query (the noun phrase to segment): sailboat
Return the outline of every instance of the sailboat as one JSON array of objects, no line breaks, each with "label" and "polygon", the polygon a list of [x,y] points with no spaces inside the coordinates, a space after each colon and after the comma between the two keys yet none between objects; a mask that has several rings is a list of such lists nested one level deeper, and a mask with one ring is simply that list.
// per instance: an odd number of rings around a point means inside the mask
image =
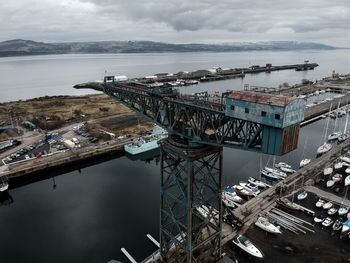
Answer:
[{"label": "sailboat", "polygon": [[[332,145],[328,143],[325,140],[324,142],[317,150],[317,154],[320,155],[329,151],[332,147]],[[324,141],[327,134],[329,122],[330,119],[328,118],[326,125],[325,133],[324,137]],[[329,112],[331,111],[332,105],[333,104],[331,104]]]},{"label": "sailboat", "polygon": [[344,129],[343,135],[342,133],[338,138],[338,142],[342,142],[349,138],[350,138],[350,134],[348,131],[347,133],[348,117],[350,115],[347,115],[345,124]]},{"label": "sailboat", "polygon": [[[305,158],[301,160],[300,163],[299,167],[301,168],[305,166],[311,162],[311,159],[309,158]],[[304,157],[306,145],[307,143],[308,138],[307,136],[304,144],[304,146],[302,156],[303,157]]]},{"label": "sailboat", "polygon": [[[274,168],[272,168],[265,166],[265,170],[281,178],[286,178],[287,176],[288,175],[284,172]],[[275,161],[276,157],[274,155],[273,163],[273,167],[275,167]]]},{"label": "sailboat", "polygon": [[[328,137],[328,141],[337,140],[338,138],[342,133],[343,132],[337,131],[336,132],[337,126],[337,124],[338,118],[336,118],[333,131]],[[339,100],[337,112],[339,112],[340,102]]]}]

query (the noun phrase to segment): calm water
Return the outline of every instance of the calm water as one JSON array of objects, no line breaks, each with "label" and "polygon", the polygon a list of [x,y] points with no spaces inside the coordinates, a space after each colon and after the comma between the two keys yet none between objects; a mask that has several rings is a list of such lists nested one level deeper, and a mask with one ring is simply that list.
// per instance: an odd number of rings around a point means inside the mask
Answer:
[{"label": "calm water", "polygon": [[[9,190],[13,203],[3,200],[0,207],[0,248],[1,262],[106,262],[112,258],[126,261],[120,253],[120,248],[125,247],[139,261],[156,249],[144,236],[149,233],[158,239],[159,215],[159,166],[156,160],[146,162],[139,160],[133,161],[123,156],[102,163],[59,175],[46,174],[55,177]],[[187,71],[210,68],[214,66],[229,67],[238,67],[269,63],[277,65],[299,63],[307,59],[321,64],[315,70],[306,72],[284,71],[249,75],[243,79],[239,79],[208,83],[186,88],[183,92],[207,91],[234,89],[242,89],[244,84],[263,86],[276,86],[284,82],[292,84],[300,82],[303,78],[317,79],[330,75],[332,70],[347,74],[350,61],[349,51],[310,52],[269,52],[156,54],[82,55],[45,56],[12,58],[0,58],[0,101],[8,101],[48,95],[92,93],[89,91],[79,91],[72,89],[73,84],[102,78],[106,69],[109,74],[133,77],[163,72]],[[224,184],[236,183],[252,175],[256,177],[260,164],[260,158],[265,166],[270,156],[224,148]],[[307,126],[301,130],[298,150],[277,159],[287,161],[296,168],[303,155],[314,158],[316,150],[320,143],[326,120],[321,120]],[[345,122],[344,117],[338,125],[342,130]],[[334,121],[330,120],[329,130],[333,129]]]}]

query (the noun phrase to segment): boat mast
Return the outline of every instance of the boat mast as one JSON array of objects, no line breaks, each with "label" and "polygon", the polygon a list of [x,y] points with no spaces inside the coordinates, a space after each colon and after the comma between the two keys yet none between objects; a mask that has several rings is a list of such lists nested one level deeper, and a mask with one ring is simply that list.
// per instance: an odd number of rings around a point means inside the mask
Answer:
[{"label": "boat mast", "polygon": [[[327,135],[328,133],[328,129],[330,117],[329,117],[326,124],[326,127],[324,141],[326,142]],[[329,113],[331,112],[332,105],[331,103]]]}]

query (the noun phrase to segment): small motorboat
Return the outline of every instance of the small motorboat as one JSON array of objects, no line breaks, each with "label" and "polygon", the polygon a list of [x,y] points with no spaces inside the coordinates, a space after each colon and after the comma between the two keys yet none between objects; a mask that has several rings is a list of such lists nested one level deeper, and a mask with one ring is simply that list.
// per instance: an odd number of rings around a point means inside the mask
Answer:
[{"label": "small motorboat", "polygon": [[264,217],[260,216],[256,222],[255,221],[255,225],[269,233],[281,234],[280,228],[269,222],[269,220]]},{"label": "small motorboat", "polygon": [[329,217],[327,217],[322,223],[323,226],[328,227],[333,223],[333,220]]},{"label": "small motorboat", "polygon": [[281,169],[279,168],[283,168],[282,167],[291,169],[292,168],[291,165],[287,164],[289,163],[284,162],[280,162],[276,164],[275,163],[275,167]]},{"label": "small motorboat", "polygon": [[244,197],[248,198],[253,197],[255,196],[253,192],[246,189],[239,185],[235,185],[231,188],[236,192],[236,194],[242,197]]},{"label": "small motorboat", "polygon": [[329,188],[334,186],[335,182],[336,181],[330,180],[329,179],[326,183],[326,187]]},{"label": "small motorboat", "polygon": [[342,132],[338,131],[334,132],[332,132],[328,137],[328,141],[337,140],[339,137],[340,136],[342,135]]},{"label": "small motorboat", "polygon": [[271,180],[277,180],[284,179],[264,169],[261,169],[261,175]]},{"label": "small motorboat", "polygon": [[337,213],[338,211],[338,209],[334,207],[332,207],[327,211],[328,215],[333,215]]},{"label": "small motorboat", "polygon": [[324,175],[327,176],[332,174],[333,172],[333,168],[331,167],[327,167],[329,168],[325,168],[324,171]]},{"label": "small motorboat", "polygon": [[344,233],[350,231],[350,220],[348,220],[344,222],[342,228],[342,233]]},{"label": "small motorboat", "polygon": [[222,199],[223,204],[228,207],[232,209],[236,208],[235,207],[235,205],[233,201],[223,196]]},{"label": "small motorboat", "polygon": [[324,221],[325,219],[325,217],[321,214],[318,216],[314,217],[314,222],[316,223],[320,223]]},{"label": "small motorboat", "polygon": [[348,167],[345,171],[345,173],[350,174],[350,167]]},{"label": "small motorboat", "polygon": [[350,158],[349,157],[341,156],[339,159],[347,163],[350,163]]},{"label": "small motorboat", "polygon": [[263,258],[263,255],[261,251],[248,239],[245,236],[237,234],[234,238],[233,237],[232,243],[250,255],[259,258]]},{"label": "small motorboat", "polygon": [[343,220],[340,218],[338,218],[334,223],[332,227],[333,230],[336,231],[340,231],[342,228],[343,224]]},{"label": "small motorboat", "polygon": [[343,176],[341,174],[337,173],[334,175],[333,174],[332,180],[336,182],[338,182],[342,180]]},{"label": "small motorboat", "polygon": [[281,178],[286,178],[287,176],[288,175],[284,172],[280,171],[280,170],[268,167],[265,167],[265,170],[272,173],[273,174]]},{"label": "small motorboat", "polygon": [[296,211],[300,210],[300,207],[296,204],[292,202],[286,198],[278,198],[276,201],[277,204],[281,207],[292,211]]},{"label": "small motorboat", "polygon": [[240,182],[240,186],[241,186],[249,191],[251,191],[256,197],[259,193],[260,195],[260,190],[259,190],[257,185],[252,183]]},{"label": "small motorboat", "polygon": [[328,143],[324,143],[324,144],[320,146],[317,150],[317,154],[320,155],[325,153],[329,151],[332,147],[332,145]]},{"label": "small motorboat", "polygon": [[350,167],[350,163],[346,162],[343,161],[342,164],[343,167],[345,167],[349,168]]},{"label": "small motorboat", "polygon": [[271,187],[271,186],[265,183],[258,179],[253,177],[249,177],[248,180],[249,183],[252,183],[256,185],[261,188]]},{"label": "small motorboat", "polygon": [[307,196],[309,194],[305,191],[302,191],[302,192],[298,194],[297,199],[300,201],[304,200]]},{"label": "small motorboat", "polygon": [[236,192],[232,189],[230,188],[226,188],[224,192],[225,193],[223,193],[226,198],[231,200],[231,201],[240,203],[244,200],[239,196],[238,196]]},{"label": "small motorboat", "polygon": [[300,168],[301,168],[307,165],[311,162],[311,159],[306,158],[300,161]]},{"label": "small motorboat", "polygon": [[341,135],[338,137],[338,142],[342,142],[350,138],[350,133],[346,133]]},{"label": "small motorboat", "polygon": [[342,162],[338,162],[334,164],[334,168],[335,170],[339,170],[343,167],[343,163]]},{"label": "small motorboat", "polygon": [[349,212],[349,207],[345,206],[341,206],[343,207],[339,208],[338,212],[339,216],[343,216]]},{"label": "small motorboat", "polygon": [[317,204],[315,204],[317,208],[322,208],[325,203],[326,203],[323,199],[319,199],[316,203]]},{"label": "small motorboat", "polygon": [[349,175],[345,178],[344,182],[344,186],[346,187],[350,185],[350,175]]},{"label": "small motorboat", "polygon": [[8,178],[7,176],[1,176],[0,187],[0,193],[2,193],[8,190],[9,187]]},{"label": "small motorboat", "polygon": [[323,205],[323,209],[327,210],[331,208],[333,205],[333,203],[332,202],[328,202]]}]

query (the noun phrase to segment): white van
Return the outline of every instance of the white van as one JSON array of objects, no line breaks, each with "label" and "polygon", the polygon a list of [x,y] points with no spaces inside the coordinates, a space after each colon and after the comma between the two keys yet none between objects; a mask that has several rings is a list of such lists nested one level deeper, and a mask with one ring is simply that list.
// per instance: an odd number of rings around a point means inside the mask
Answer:
[{"label": "white van", "polygon": [[74,143],[74,144],[78,145],[79,144],[79,140],[76,138],[72,138],[72,140]]}]

